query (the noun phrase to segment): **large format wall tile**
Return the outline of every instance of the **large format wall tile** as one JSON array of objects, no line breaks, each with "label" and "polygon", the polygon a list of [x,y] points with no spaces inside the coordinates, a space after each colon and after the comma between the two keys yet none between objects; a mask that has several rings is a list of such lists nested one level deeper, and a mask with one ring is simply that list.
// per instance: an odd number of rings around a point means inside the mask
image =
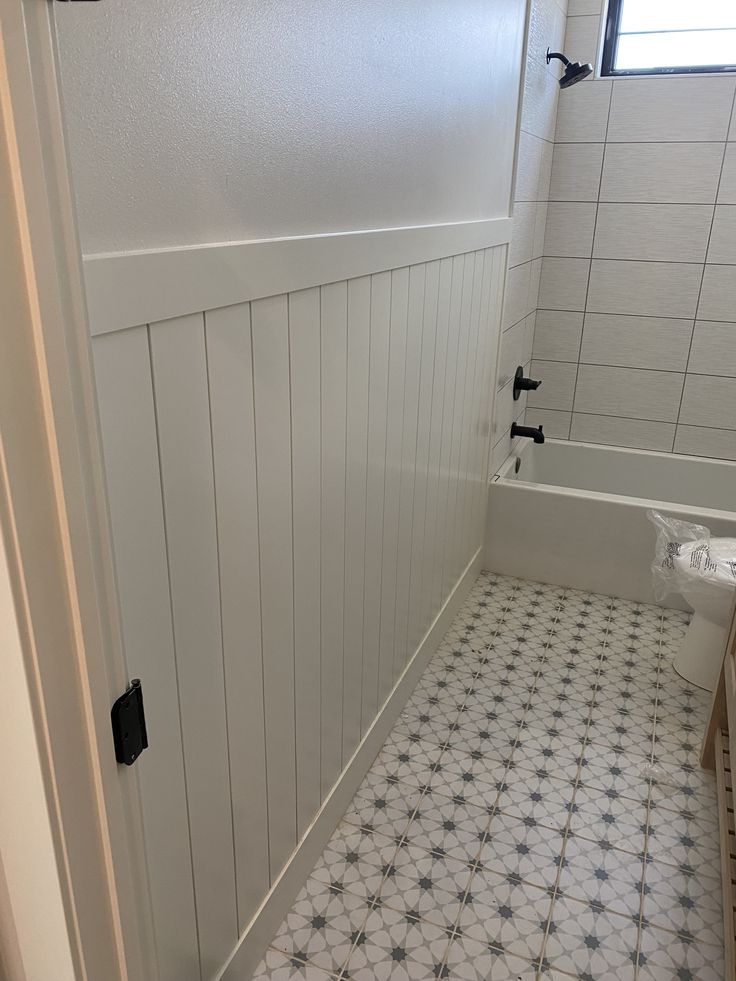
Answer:
[{"label": "large format wall tile", "polygon": [[736,205],[718,205],[715,212],[707,257],[708,262],[724,264],[736,264]]},{"label": "large format wall tile", "polygon": [[688,372],[702,374],[736,376],[736,323],[696,321],[688,365]]},{"label": "large format wall tile", "polygon": [[602,80],[584,84],[578,84],[561,92],[557,113],[557,125],[555,143],[592,143],[605,141],[608,115],[612,84],[611,80]]},{"label": "large format wall tile", "polygon": [[727,136],[736,80],[729,77],[673,78],[619,79],[614,86],[607,140],[613,142],[724,141]]},{"label": "large format wall tile", "polygon": [[577,369],[577,365],[572,363],[539,361],[533,360],[530,369],[533,378],[542,381],[542,385],[536,391],[528,392],[527,405],[535,409],[546,408],[568,411],[572,409]]},{"label": "large format wall tile", "polygon": [[575,412],[572,417],[570,438],[577,441],[597,443],[668,452],[672,450],[675,428],[673,423],[605,416]]},{"label": "large format wall tile", "polygon": [[680,425],[677,429],[674,448],[675,452],[689,455],[704,456],[736,461],[736,431],[692,426]]},{"label": "large format wall tile", "polygon": [[694,318],[702,274],[702,266],[695,264],[606,260],[593,260],[592,264],[588,302],[588,311],[685,318]]},{"label": "large format wall tile", "polygon": [[678,204],[617,204],[601,203],[598,207],[593,255],[599,258],[632,259],[681,262],[704,262],[713,215],[713,206]]},{"label": "large format wall tile", "polygon": [[677,371],[685,371],[693,328],[692,320],[593,313],[586,313],[580,361],[593,364]]},{"label": "large format wall tile", "polygon": [[542,425],[545,437],[555,439],[570,439],[571,412],[545,408],[539,408],[535,406],[528,406],[525,417],[525,424],[537,428]]},{"label": "large format wall tile", "polygon": [[702,290],[698,307],[698,319],[715,320],[731,322],[736,318],[736,266],[711,264],[706,266],[703,278]]},{"label": "large format wall tile", "polygon": [[534,359],[577,362],[580,351],[580,344],[583,326],[583,314],[579,312],[548,310],[541,309],[537,311],[533,345]]},{"label": "large format wall tile", "polygon": [[604,143],[556,144],[554,150],[549,196],[551,201],[597,201],[600,186],[604,147]]},{"label": "large format wall tile", "polygon": [[547,207],[546,235],[544,245],[544,255],[552,257],[589,257],[592,251],[594,230],[596,222],[596,204],[575,202],[550,202]]},{"label": "large format wall tile", "polygon": [[574,411],[659,421],[676,421],[680,402],[684,377],[681,373],[612,367],[605,367],[581,364],[579,368],[578,381],[575,396]]},{"label": "large format wall tile", "polygon": [[680,424],[705,426],[736,430],[736,378],[731,378],[697,375],[689,375],[685,384],[679,418]]},{"label": "large format wall tile", "polygon": [[723,155],[723,143],[673,143],[610,143],[606,145],[600,196],[601,201],[669,203],[711,203],[715,201]]},{"label": "large format wall tile", "polygon": [[540,309],[571,310],[584,310],[589,275],[590,261],[586,259],[545,258],[542,262],[542,269],[538,305]]},{"label": "large format wall tile", "polygon": [[728,143],[726,148],[718,194],[718,202],[725,204],[732,204],[736,205],[736,144]]},{"label": "large format wall tile", "polygon": [[[583,16],[568,16],[565,40],[565,51],[572,60],[582,63],[589,63],[596,65],[598,58],[598,46],[600,31],[600,18],[597,11],[591,15]],[[589,76],[589,81],[593,82],[593,76]]]}]

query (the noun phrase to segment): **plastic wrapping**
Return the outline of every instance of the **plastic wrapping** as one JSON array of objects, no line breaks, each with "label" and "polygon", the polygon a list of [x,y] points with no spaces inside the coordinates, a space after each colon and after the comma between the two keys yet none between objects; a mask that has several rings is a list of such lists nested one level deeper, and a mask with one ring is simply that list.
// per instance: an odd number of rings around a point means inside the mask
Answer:
[{"label": "plastic wrapping", "polygon": [[736,589],[736,538],[712,538],[708,528],[649,510],[647,516],[657,530],[655,557],[652,567],[655,599],[660,602],[673,593],[687,593],[695,599],[699,593],[707,599],[715,589],[723,593]]}]

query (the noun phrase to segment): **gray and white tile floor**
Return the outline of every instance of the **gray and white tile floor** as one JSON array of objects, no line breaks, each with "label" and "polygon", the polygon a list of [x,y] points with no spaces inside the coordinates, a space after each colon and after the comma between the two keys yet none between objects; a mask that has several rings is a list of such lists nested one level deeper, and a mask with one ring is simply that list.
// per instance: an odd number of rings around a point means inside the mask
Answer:
[{"label": "gray and white tile floor", "polygon": [[688,622],[684,613],[483,573],[457,617],[256,972],[257,981],[353,979],[357,981],[422,981],[438,978],[472,981],[722,981],[723,973],[718,842],[714,778],[698,767],[698,748],[710,698],[677,677],[670,664]]}]

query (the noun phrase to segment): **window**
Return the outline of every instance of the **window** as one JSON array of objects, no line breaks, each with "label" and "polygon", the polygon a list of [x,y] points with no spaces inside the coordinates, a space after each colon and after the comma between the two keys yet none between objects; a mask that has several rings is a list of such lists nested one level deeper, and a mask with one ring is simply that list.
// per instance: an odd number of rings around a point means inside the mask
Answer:
[{"label": "window", "polygon": [[636,75],[736,71],[736,0],[609,0],[601,75]]}]

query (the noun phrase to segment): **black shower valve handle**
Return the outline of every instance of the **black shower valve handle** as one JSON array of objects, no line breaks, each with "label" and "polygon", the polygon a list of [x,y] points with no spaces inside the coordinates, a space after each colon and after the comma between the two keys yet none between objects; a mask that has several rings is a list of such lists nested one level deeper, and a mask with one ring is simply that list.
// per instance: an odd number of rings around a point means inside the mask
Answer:
[{"label": "black shower valve handle", "polygon": [[513,393],[513,399],[517,401],[522,391],[533,391],[539,388],[542,383],[541,380],[535,380],[524,376],[524,370],[521,365],[517,367],[514,378]]}]

